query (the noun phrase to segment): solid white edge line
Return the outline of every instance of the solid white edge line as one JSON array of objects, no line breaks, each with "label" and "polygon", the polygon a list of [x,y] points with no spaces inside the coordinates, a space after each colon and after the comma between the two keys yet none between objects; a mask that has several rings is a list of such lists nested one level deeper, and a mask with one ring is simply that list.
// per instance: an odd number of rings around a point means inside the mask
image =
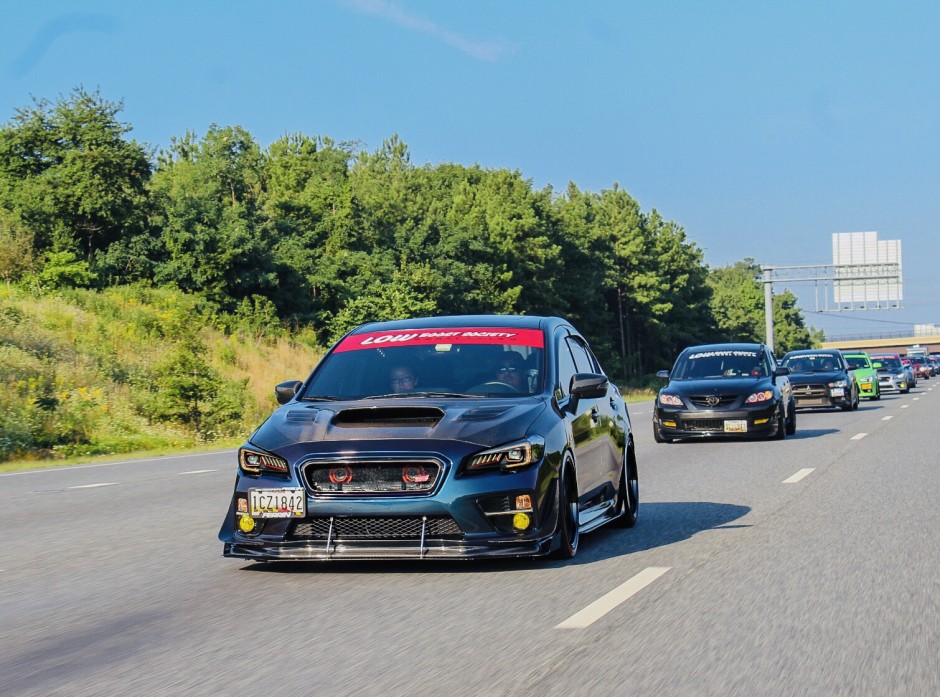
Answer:
[{"label": "solid white edge line", "polygon": [[860,440],[867,436],[867,432],[860,432],[851,437],[851,440]]},{"label": "solid white edge line", "polygon": [[556,626],[555,629],[582,629],[586,628],[644,588],[668,571],[672,567],[649,567]]},{"label": "solid white edge line", "polygon": [[69,489],[86,489],[111,486],[117,485],[117,482],[104,482],[102,483],[98,483],[82,485],[67,487]]},{"label": "solid white edge line", "polygon": [[205,473],[209,473],[219,471],[218,469],[205,469],[201,470],[186,471],[178,474],[185,475],[200,474]]},{"label": "solid white edge line", "polygon": [[815,468],[803,468],[797,472],[787,479],[781,483],[795,483],[801,480],[807,476],[815,470]]}]

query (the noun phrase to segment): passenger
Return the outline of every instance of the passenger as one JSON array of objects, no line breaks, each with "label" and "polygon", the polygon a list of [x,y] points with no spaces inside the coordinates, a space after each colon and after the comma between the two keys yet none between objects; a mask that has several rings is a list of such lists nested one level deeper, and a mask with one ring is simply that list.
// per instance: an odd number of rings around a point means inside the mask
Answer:
[{"label": "passenger", "polygon": [[525,366],[525,360],[522,355],[514,351],[506,351],[498,358],[495,374],[495,380],[508,385],[519,391],[528,392],[528,384]]},{"label": "passenger", "polygon": [[397,393],[413,391],[417,385],[417,380],[412,369],[408,366],[404,365],[397,365],[392,370],[390,374],[390,383],[392,391]]}]

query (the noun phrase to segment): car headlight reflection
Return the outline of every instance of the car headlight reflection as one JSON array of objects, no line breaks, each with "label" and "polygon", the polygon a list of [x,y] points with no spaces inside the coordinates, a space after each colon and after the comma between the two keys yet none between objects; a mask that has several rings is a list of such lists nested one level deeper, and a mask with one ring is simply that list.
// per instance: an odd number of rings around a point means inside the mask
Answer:
[{"label": "car headlight reflection", "polygon": [[518,469],[540,461],[544,453],[544,439],[540,436],[533,435],[524,440],[484,451],[470,457],[466,466],[466,470],[477,470],[494,467],[499,467],[505,469]]},{"label": "car headlight reflection", "polygon": [[773,399],[773,392],[770,390],[765,390],[763,391],[755,392],[748,397],[745,402],[749,404],[758,403],[769,401]]}]

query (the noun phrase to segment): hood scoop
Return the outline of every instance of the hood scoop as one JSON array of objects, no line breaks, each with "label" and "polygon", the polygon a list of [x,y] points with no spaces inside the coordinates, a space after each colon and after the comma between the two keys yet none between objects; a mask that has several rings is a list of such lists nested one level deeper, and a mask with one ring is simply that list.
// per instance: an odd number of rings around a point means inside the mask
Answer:
[{"label": "hood scoop", "polygon": [[436,425],[443,418],[444,413],[441,409],[432,407],[375,407],[348,409],[338,412],[331,423],[338,427],[424,427],[428,428]]},{"label": "hood scoop", "polygon": [[293,409],[287,412],[285,419],[289,422],[314,422],[320,410],[315,408],[306,408],[304,409]]},{"label": "hood scoop", "polygon": [[511,406],[486,406],[469,409],[458,417],[460,421],[481,421],[499,418],[512,408]]}]

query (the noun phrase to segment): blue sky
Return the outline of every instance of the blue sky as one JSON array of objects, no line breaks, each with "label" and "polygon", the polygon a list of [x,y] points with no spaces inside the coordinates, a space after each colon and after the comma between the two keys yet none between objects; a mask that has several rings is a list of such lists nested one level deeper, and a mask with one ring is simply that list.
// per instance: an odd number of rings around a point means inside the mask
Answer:
[{"label": "blue sky", "polygon": [[31,2],[0,0],[0,122],[8,121],[35,96],[54,100],[79,84],[125,106],[121,118],[134,126],[130,137],[159,149],[190,129],[201,137],[210,124],[244,126],[264,147],[286,133],[297,132],[359,142],[368,151],[398,133],[417,164],[452,162],[518,170],[536,186],[563,191],[569,182],[596,193],[617,183],[641,203],[682,226],[713,267],[748,257],[772,265],[831,263],[831,233],[876,230],[880,238],[902,240],[905,296],[902,310],[816,315],[811,290],[796,285],[808,322],[832,336],[905,330],[915,323],[940,323],[940,299],[934,270],[940,250],[934,230],[940,215],[940,2],[669,1],[401,0],[204,0],[149,2],[86,0]]}]

